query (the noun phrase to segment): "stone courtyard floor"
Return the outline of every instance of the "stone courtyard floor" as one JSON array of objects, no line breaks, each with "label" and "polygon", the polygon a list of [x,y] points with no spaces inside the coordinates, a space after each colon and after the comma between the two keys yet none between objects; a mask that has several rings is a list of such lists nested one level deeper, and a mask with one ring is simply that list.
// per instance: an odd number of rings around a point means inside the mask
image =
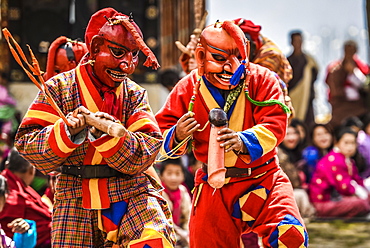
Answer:
[{"label": "stone courtyard floor", "polygon": [[307,224],[306,224],[309,235],[309,248],[370,248],[370,222],[366,221],[355,221],[349,222],[341,220],[332,220],[328,221],[313,221]]}]

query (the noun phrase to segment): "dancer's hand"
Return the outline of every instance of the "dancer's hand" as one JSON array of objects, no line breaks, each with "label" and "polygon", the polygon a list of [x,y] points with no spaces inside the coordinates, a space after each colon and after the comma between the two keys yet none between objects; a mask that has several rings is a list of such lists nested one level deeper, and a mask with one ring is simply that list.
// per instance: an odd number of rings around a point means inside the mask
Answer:
[{"label": "dancer's hand", "polygon": [[178,120],[177,125],[175,131],[175,137],[178,142],[180,142],[190,135],[191,135],[201,126],[197,122],[193,116],[194,116],[194,113],[193,112],[189,112],[185,114]]},{"label": "dancer's hand", "polygon": [[80,132],[86,127],[86,122],[85,118],[83,114],[89,114],[90,112],[84,107],[80,107],[69,113],[66,117],[70,125],[68,125],[68,129],[70,133],[72,136],[79,133]]},{"label": "dancer's hand", "polygon": [[239,136],[236,132],[231,129],[226,127],[226,128],[221,129],[218,133],[219,137],[218,135],[217,141],[225,141],[219,145],[222,147],[225,147],[225,152],[229,152],[233,150],[237,153],[247,153],[247,149]]}]

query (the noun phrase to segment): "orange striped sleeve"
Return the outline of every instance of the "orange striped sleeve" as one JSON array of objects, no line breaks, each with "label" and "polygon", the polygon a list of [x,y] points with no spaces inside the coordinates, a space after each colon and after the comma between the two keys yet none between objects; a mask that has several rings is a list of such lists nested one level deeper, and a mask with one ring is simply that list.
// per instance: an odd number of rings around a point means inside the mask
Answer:
[{"label": "orange striped sleeve", "polygon": [[60,119],[55,122],[55,123],[53,127],[49,136],[48,141],[52,150],[60,157],[67,157],[81,144],[76,144],[72,142],[68,136],[66,131],[64,122]]}]

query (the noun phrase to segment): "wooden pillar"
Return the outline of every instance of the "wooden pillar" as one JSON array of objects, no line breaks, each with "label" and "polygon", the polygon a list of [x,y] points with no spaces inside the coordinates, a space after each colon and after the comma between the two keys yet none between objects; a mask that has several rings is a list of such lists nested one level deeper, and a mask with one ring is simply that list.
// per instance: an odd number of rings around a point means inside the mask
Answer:
[{"label": "wooden pillar", "polygon": [[165,69],[171,67],[175,67],[179,66],[178,60],[181,53],[175,44],[175,41],[179,41],[183,44],[186,45],[189,41],[190,36],[195,28],[200,19],[199,17],[200,13],[204,13],[205,5],[205,0],[162,0],[160,4],[160,14],[161,12],[160,28],[161,38],[160,36],[161,53],[161,69]]},{"label": "wooden pillar", "polygon": [[[10,69],[9,67],[10,55],[10,51],[6,41],[3,36],[1,31],[0,38],[1,36],[0,45],[0,72],[4,72],[8,74]],[[8,27],[8,15],[9,11],[8,4],[8,0],[0,0],[0,17],[1,29]]]}]

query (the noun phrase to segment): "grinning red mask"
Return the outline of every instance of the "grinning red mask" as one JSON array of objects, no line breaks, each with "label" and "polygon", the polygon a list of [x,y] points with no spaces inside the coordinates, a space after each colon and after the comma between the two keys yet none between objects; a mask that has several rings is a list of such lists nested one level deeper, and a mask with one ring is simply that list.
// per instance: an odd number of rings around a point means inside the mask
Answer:
[{"label": "grinning red mask", "polygon": [[[240,28],[233,23],[228,21],[225,22],[213,24],[205,28],[201,34],[200,41],[196,49],[195,54],[198,65],[198,70],[200,75],[204,75],[209,82],[219,89],[230,90],[238,86],[230,84],[230,80],[241,64],[242,59],[248,64],[247,49],[248,45],[244,35]],[[245,73],[243,73],[240,78],[241,79],[245,78]]]},{"label": "grinning red mask", "polygon": [[110,87],[117,87],[126,80],[127,75],[132,74],[138,64],[138,55],[141,49],[148,57],[144,65],[151,66],[156,69],[159,66],[154,55],[142,40],[142,34],[136,23],[127,16],[118,12],[111,8],[106,8],[95,13],[92,17],[88,25],[85,36],[85,40],[88,46],[90,54],[90,59],[95,60],[93,67],[93,71],[96,77],[104,84]]},{"label": "grinning red mask", "polygon": [[101,29],[98,35],[93,37],[91,47],[92,48],[91,55],[95,62],[93,68],[94,73],[99,79],[103,83],[110,87],[118,87],[126,78],[126,76],[132,74],[138,64],[138,60],[139,48],[136,43],[134,37],[121,25],[113,25],[105,24]]}]

